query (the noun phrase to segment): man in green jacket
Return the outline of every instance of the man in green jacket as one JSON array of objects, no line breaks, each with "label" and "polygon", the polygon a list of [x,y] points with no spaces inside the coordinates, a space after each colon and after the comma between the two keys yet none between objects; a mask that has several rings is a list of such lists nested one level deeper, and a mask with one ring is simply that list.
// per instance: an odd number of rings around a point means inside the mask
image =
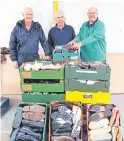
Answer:
[{"label": "man in green jacket", "polygon": [[98,19],[98,13],[96,8],[92,7],[88,9],[88,15],[89,21],[86,22],[82,24],[79,34],[70,42],[68,44],[72,45],[72,48],[80,49],[80,54],[81,60],[88,61],[99,61],[104,62],[106,59],[106,47],[105,34],[105,30],[104,23]]}]

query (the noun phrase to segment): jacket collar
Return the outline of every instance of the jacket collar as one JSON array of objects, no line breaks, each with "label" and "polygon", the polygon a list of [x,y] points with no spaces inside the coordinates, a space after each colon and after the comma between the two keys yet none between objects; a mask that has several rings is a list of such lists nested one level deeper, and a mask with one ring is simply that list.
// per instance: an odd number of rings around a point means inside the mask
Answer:
[{"label": "jacket collar", "polygon": [[[32,21],[31,28],[36,29],[40,29],[41,27],[41,25],[37,22]],[[17,22],[17,26],[21,26],[25,27],[24,23],[24,19],[22,20],[21,20]]]},{"label": "jacket collar", "polygon": [[[63,30],[66,26],[65,22],[64,24],[64,27],[62,28]],[[54,26],[58,29],[61,29],[57,27],[57,24]]]},{"label": "jacket collar", "polygon": [[93,24],[90,24],[89,20],[87,23],[87,26],[90,27],[94,26],[97,21],[98,21],[98,16],[97,18]]}]

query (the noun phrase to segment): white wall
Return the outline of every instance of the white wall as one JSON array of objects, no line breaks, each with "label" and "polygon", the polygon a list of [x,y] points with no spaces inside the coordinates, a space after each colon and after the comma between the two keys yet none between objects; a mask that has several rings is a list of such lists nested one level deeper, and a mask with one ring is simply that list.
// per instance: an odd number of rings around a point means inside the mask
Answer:
[{"label": "white wall", "polygon": [[53,23],[53,1],[51,0],[0,0],[0,15],[1,19],[0,24],[0,47],[4,47],[3,46],[7,47],[9,46],[9,42],[10,34],[17,21],[22,19],[22,12],[23,12],[25,7],[32,7],[34,11],[34,20],[39,22],[42,26],[47,37],[48,32],[51,27]]},{"label": "white wall", "polygon": [[60,4],[60,10],[63,10],[66,14],[66,23],[73,25],[75,28],[76,33],[78,33],[81,25],[82,25],[82,23],[88,20],[87,17],[87,9],[92,6],[94,6],[98,9],[99,15],[98,14],[99,19],[103,21],[105,23],[106,31],[107,48],[107,52],[124,52],[124,42],[123,44],[124,38],[124,16],[123,18],[124,10],[124,2],[122,1],[118,2],[114,0],[113,1],[109,0],[105,1],[99,0],[86,0],[88,1],[82,0],[76,0],[78,1],[72,0],[68,0],[66,1],[61,1]]},{"label": "white wall", "polygon": [[[92,6],[96,6],[98,8],[99,14],[99,18],[105,23],[106,29],[107,50],[109,52],[124,52],[123,37],[124,39],[124,19],[123,15],[124,11],[124,4],[123,0],[73,0],[63,0],[65,1],[60,1],[60,9],[62,9],[66,14],[66,22],[69,24],[73,25],[76,31],[77,34],[78,32],[80,27],[83,22],[87,20],[87,11],[88,7]],[[0,0],[0,15],[1,19],[0,24],[0,47],[3,46],[9,47],[9,38],[13,27],[18,20],[22,19],[22,14],[24,7],[28,6],[34,8],[35,20],[40,22],[44,29],[46,36],[53,23],[53,9],[52,0]]]}]

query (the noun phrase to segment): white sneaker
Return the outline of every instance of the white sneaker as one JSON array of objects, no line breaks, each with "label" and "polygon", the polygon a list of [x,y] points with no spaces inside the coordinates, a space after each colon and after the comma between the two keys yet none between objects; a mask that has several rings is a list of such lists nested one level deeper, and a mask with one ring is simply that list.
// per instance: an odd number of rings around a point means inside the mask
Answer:
[{"label": "white sneaker", "polygon": [[98,121],[91,121],[89,124],[89,129],[96,129],[105,127],[109,125],[109,120],[106,118],[104,118]]},{"label": "white sneaker", "polygon": [[111,127],[109,126],[107,126],[102,128],[90,130],[89,133],[90,136],[95,136],[96,135],[97,137],[97,134],[101,134],[100,135],[108,133],[111,131]]},{"label": "white sneaker", "polygon": [[32,68],[32,64],[28,64],[28,62],[24,67],[25,72],[26,71],[30,71]]},{"label": "white sneaker", "polygon": [[98,134],[100,133],[96,134],[95,134],[89,137],[90,139],[90,141],[94,141],[103,140],[111,140],[112,139],[112,135],[109,133],[104,133]]}]

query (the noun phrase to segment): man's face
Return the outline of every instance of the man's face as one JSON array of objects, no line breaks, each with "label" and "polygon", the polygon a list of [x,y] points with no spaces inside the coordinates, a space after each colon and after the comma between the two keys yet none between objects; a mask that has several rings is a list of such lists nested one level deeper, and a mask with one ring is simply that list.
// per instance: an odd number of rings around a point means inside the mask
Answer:
[{"label": "man's face", "polygon": [[24,15],[23,15],[26,22],[32,22],[33,18],[33,13],[32,9],[25,9]]},{"label": "man's face", "polygon": [[56,16],[56,21],[57,25],[64,25],[65,19],[64,14],[61,14],[61,13]]},{"label": "man's face", "polygon": [[92,8],[88,10],[88,17],[90,22],[94,23],[96,21],[98,14],[96,9],[94,8]]}]

